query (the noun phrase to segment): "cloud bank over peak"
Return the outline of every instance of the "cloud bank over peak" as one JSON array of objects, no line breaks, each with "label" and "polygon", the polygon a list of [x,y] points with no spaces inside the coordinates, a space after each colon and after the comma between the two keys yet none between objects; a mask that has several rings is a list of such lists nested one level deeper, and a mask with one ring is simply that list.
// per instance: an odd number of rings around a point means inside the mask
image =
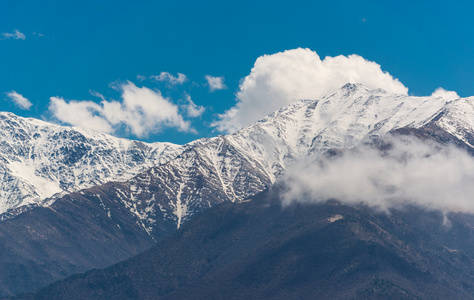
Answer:
[{"label": "cloud bank over peak", "polygon": [[51,97],[50,100],[49,110],[56,119],[63,123],[108,133],[113,133],[120,129],[124,129],[129,132],[138,137],[145,137],[153,133],[159,132],[165,128],[174,128],[183,132],[196,132],[191,127],[190,122],[184,120],[177,105],[173,104],[168,98],[163,97],[159,91],[155,91],[145,87],[138,87],[130,81],[120,85],[122,101],[107,100],[101,95],[97,93],[92,93],[96,96],[99,96],[102,100],[99,104],[92,101],[77,101],[75,100],[67,101],[59,97]]},{"label": "cloud bank over peak", "polygon": [[450,211],[458,211],[474,213],[474,187],[472,183],[474,179],[474,158],[466,152],[453,146],[444,146],[406,136],[400,137],[387,137],[386,141],[390,143],[391,147],[383,152],[369,146],[364,146],[345,152],[340,156],[329,158],[320,155],[301,162],[291,169],[283,179],[288,189],[284,196],[284,203],[288,204],[294,201],[301,202],[323,202],[329,199],[336,199],[347,204],[363,204],[385,210],[393,208],[399,208],[407,204],[413,204],[433,210]]},{"label": "cloud bank over peak", "polygon": [[232,132],[252,123],[281,107],[301,99],[318,99],[333,92],[347,83],[360,83],[371,89],[380,88],[392,93],[401,94],[407,94],[408,90],[400,81],[381,69],[381,66],[358,55],[327,57],[322,60],[316,52],[309,49],[298,48],[270,55],[263,55],[257,59],[249,75],[242,80],[237,93],[237,104],[218,117],[220,119],[212,124],[220,131]]}]

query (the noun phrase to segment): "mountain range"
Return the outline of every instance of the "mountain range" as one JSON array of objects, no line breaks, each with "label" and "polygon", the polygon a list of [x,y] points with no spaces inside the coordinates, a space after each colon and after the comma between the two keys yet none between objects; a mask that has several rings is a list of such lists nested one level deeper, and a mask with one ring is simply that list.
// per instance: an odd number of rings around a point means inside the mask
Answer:
[{"label": "mountain range", "polygon": [[[31,291],[66,276],[93,268],[104,267],[141,252],[161,241],[199,214],[221,203],[239,203],[273,186],[296,163],[315,153],[328,154],[348,150],[391,134],[409,134],[421,139],[429,139],[442,144],[453,144],[472,153],[474,149],[474,108],[471,97],[448,101],[442,98],[396,95],[380,90],[371,90],[359,84],[347,84],[336,92],[318,100],[300,100],[233,134],[197,140],[183,146],[164,143],[149,144],[121,139],[77,128],[62,127],[31,119],[25,119],[6,113],[0,114],[2,141],[0,152],[4,179],[2,183],[2,212],[0,226],[0,272],[1,276],[0,295],[6,296]],[[466,289],[459,287],[459,295],[467,294]],[[182,284],[192,283],[197,277]]]}]

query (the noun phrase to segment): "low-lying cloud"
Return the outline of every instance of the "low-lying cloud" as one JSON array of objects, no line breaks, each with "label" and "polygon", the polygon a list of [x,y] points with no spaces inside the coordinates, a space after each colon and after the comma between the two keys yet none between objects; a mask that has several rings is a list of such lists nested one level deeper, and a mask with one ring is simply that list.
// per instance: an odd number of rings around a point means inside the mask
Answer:
[{"label": "low-lying cloud", "polygon": [[422,141],[409,136],[388,138],[391,148],[382,152],[370,146],[362,146],[346,152],[339,156],[328,158],[320,155],[300,163],[290,170],[283,180],[288,189],[283,196],[285,205],[294,202],[323,202],[329,199],[336,199],[348,204],[364,204],[384,210],[400,207],[407,204],[414,204],[426,208],[447,211],[458,211],[474,213],[474,158],[464,151],[453,146],[442,146],[432,142]]},{"label": "low-lying cloud", "polygon": [[162,95],[159,91],[155,91],[145,87],[138,87],[130,81],[118,86],[122,93],[121,97],[122,101],[107,100],[101,95],[96,93],[102,100],[99,104],[92,101],[78,101],[74,100],[68,101],[59,97],[51,97],[50,100],[49,110],[56,119],[64,123],[85,128],[104,132],[111,133],[123,128],[138,137],[144,137],[154,133],[160,132],[163,128],[174,128],[183,132],[196,132],[192,129],[189,121],[185,121],[179,111],[179,107]]}]

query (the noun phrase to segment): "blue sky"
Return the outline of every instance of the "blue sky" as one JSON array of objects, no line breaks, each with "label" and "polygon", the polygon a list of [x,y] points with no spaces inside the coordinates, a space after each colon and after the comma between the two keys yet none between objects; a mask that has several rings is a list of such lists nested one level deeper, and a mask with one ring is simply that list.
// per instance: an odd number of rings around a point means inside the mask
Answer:
[{"label": "blue sky", "polygon": [[[21,116],[60,122],[66,110],[77,112],[81,109],[92,112],[90,118],[115,135],[147,141],[165,141],[185,143],[197,138],[215,136],[225,129],[247,124],[242,120],[229,127],[216,125],[225,113],[239,102],[251,107],[254,98],[243,92],[238,100],[239,84],[250,73],[258,57],[301,47],[310,49],[321,58],[355,54],[375,63],[408,88],[408,95],[429,96],[438,86],[464,97],[474,95],[474,20],[471,15],[474,5],[467,1],[300,1],[60,1],[16,1],[0,2],[0,111],[10,111]],[[126,101],[132,101],[137,113],[150,111],[150,115],[136,128],[132,123],[135,115],[124,109]],[[222,78],[226,88],[211,90],[205,75]],[[33,104],[27,109],[11,101],[13,90]],[[115,120],[111,109],[106,110],[101,101],[120,109],[123,119]],[[166,72],[175,78],[180,73],[186,76],[184,82],[169,82]],[[310,52],[292,53],[297,56],[315,58]],[[278,68],[280,62],[275,59],[268,68]],[[56,99],[56,112],[51,107],[52,99]],[[272,101],[268,98],[264,104],[255,102],[256,108]],[[157,101],[154,106],[146,107],[148,101]],[[81,106],[66,106],[74,100]],[[163,116],[160,105],[167,107]],[[164,118],[160,124],[149,123]],[[101,123],[108,113],[105,127]],[[190,107],[189,96],[195,105]],[[255,70],[255,77],[263,76]],[[270,107],[285,103],[275,102]],[[371,82],[371,74],[365,81]]]}]

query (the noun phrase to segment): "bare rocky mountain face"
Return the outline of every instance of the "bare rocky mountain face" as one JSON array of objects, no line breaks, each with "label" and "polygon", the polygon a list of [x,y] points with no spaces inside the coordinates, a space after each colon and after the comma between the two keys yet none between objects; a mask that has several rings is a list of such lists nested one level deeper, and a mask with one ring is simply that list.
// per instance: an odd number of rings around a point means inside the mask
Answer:
[{"label": "bare rocky mountain face", "polygon": [[[451,143],[472,152],[474,141],[474,107],[469,98],[448,101],[441,98],[394,95],[381,90],[370,90],[358,84],[349,84],[334,93],[319,100],[303,100],[296,102],[233,134],[194,141],[182,147],[168,144],[144,144],[119,140],[130,149],[142,145],[148,150],[140,152],[143,164],[131,163],[138,168],[150,167],[134,176],[78,191],[73,184],[67,190],[76,191],[66,196],[35,201],[43,205],[13,217],[14,214],[4,214],[5,221],[0,223],[0,239],[5,247],[1,256],[0,273],[5,284],[2,288],[4,296],[32,290],[69,274],[107,265],[144,250],[173,232],[199,213],[222,202],[239,202],[270,187],[295,163],[311,154],[346,150],[394,132],[412,134],[424,139],[432,139],[441,143]],[[83,159],[95,152],[88,149],[83,156],[79,147],[58,147],[61,160],[49,159],[57,170],[77,168],[73,174],[87,174],[87,178],[105,167],[91,168],[91,162]],[[109,153],[114,153],[114,161],[134,161],[117,154],[117,148],[108,151],[96,152],[95,160],[110,163]],[[15,205],[17,214],[28,201],[18,200]],[[85,139],[94,140],[90,133],[84,136],[84,131],[75,129],[74,134],[82,135]],[[97,243],[90,243],[91,235],[83,232],[88,228],[97,238]],[[86,255],[70,254],[71,245]],[[37,176],[43,178],[54,178],[55,172]],[[61,236],[61,245],[49,242],[56,237]],[[40,224],[45,217],[48,221],[47,229],[40,230],[44,224]],[[15,241],[15,236],[22,236],[21,248]],[[116,174],[122,175],[127,167],[123,166]],[[74,182],[82,182],[77,175]],[[10,150],[13,161],[16,154]],[[21,278],[30,278],[28,282]]]}]

